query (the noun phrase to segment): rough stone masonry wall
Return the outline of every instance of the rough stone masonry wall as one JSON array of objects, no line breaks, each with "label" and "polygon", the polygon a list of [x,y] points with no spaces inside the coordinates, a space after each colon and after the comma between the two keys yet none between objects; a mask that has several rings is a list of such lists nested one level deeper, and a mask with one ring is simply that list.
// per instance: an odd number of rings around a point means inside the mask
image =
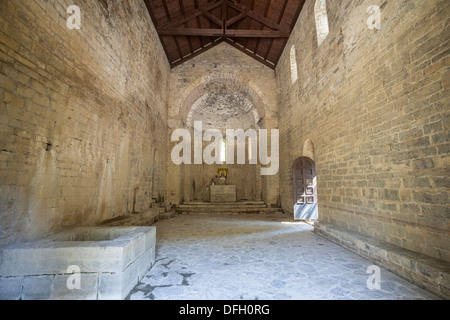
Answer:
[{"label": "rough stone masonry wall", "polygon": [[[0,245],[38,238],[68,226],[93,224],[132,212],[144,212],[164,196],[167,124],[166,98],[169,66],[144,2],[140,0],[103,0],[99,1],[81,0],[68,1],[20,0],[1,0],[0,5]],[[66,25],[68,5],[78,5],[81,10],[81,30],[69,30]]]},{"label": "rough stone masonry wall", "polygon": [[[176,93],[169,96],[169,133],[168,138],[170,146],[168,156],[167,194],[166,199],[173,204],[177,204],[181,201],[198,200],[209,200],[209,192],[207,186],[216,173],[217,167],[230,168],[230,184],[237,184],[237,199],[258,200],[263,200],[269,203],[277,204],[279,194],[278,175],[262,177],[255,176],[260,174],[260,168],[255,165],[201,165],[177,166],[173,164],[170,155],[170,151],[178,142],[170,143],[171,134],[173,130],[186,127],[188,111],[202,95],[213,92],[233,96],[245,92],[249,93],[246,97],[253,103],[252,107],[258,111],[258,115],[263,118],[262,127],[269,129],[278,129],[277,118],[277,103],[276,84],[274,71],[229,45],[225,43],[221,43],[200,55],[171,70],[170,92]],[[243,114],[238,111],[242,108],[235,103],[234,110],[226,110],[234,120],[228,122],[233,126],[226,129],[246,129]],[[207,114],[209,110],[219,109],[219,101],[212,101],[212,105],[205,104],[196,110],[196,115]],[[198,91],[199,95],[192,95]],[[200,120],[205,121],[198,118],[191,121]]]},{"label": "rough stone masonry wall", "polygon": [[[450,2],[445,0],[418,0],[398,1],[388,0],[326,0],[330,33],[318,48],[314,15],[314,0],[307,0],[276,70],[280,104],[281,166],[280,180],[283,210],[292,211],[293,202],[292,179],[292,164],[296,158],[301,156],[304,143],[308,138],[314,142],[318,185],[319,220],[337,225],[433,257],[450,261],[449,212],[449,132],[450,76],[449,35]],[[381,30],[370,30],[365,23],[370,15],[365,12],[370,5],[380,5],[382,19]],[[290,74],[290,47],[296,45],[298,80],[292,86]]]}]

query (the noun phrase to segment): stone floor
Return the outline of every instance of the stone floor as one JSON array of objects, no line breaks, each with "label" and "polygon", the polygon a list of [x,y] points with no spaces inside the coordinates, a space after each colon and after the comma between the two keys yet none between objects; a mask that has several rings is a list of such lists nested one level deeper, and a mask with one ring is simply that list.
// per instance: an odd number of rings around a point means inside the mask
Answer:
[{"label": "stone floor", "polygon": [[439,299],[435,296],[386,270],[381,269],[381,290],[369,290],[366,283],[369,276],[367,270],[371,262],[313,233],[313,227],[304,223],[294,222],[285,215],[199,215],[191,214],[178,216],[169,220],[162,220],[156,223],[157,235],[156,263],[143,279],[126,298],[132,300],[302,300],[325,300],[408,299]]}]

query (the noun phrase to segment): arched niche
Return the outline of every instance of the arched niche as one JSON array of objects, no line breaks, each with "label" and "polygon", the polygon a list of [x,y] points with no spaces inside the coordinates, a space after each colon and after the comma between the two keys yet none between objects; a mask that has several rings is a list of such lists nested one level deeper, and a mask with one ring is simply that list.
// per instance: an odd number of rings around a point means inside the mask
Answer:
[{"label": "arched niche", "polygon": [[312,141],[313,140],[307,139],[304,144],[303,149],[303,153],[302,153],[304,157],[307,157],[314,161],[315,161],[315,149]]}]

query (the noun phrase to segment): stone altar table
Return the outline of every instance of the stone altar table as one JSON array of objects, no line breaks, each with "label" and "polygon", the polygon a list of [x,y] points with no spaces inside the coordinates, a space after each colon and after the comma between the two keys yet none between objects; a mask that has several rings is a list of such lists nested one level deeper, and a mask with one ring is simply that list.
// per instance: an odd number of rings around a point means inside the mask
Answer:
[{"label": "stone altar table", "polygon": [[234,185],[211,185],[210,192],[210,201],[215,203],[222,202],[235,202],[237,201],[236,192],[236,186]]}]

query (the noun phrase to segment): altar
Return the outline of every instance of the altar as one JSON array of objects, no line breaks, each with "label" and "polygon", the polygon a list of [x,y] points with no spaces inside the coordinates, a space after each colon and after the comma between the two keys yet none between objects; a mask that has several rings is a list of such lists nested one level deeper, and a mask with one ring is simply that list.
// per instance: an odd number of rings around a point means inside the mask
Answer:
[{"label": "altar", "polygon": [[212,203],[227,202],[235,202],[237,201],[236,192],[236,186],[234,185],[211,185],[210,188],[210,200]]},{"label": "altar", "polygon": [[233,202],[237,202],[236,191],[236,185],[229,185],[228,183],[229,169],[225,168],[218,168],[216,178],[212,179],[210,187],[210,202],[214,203]]}]

